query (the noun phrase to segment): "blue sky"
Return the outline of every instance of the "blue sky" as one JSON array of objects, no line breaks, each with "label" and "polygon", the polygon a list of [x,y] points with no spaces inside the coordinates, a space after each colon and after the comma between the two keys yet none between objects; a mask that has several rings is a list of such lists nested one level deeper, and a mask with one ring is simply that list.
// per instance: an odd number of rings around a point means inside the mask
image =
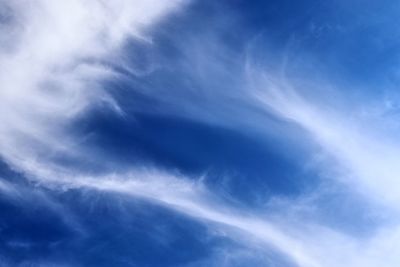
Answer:
[{"label": "blue sky", "polygon": [[399,178],[400,166],[399,118],[400,96],[398,92],[400,54],[399,5],[396,1],[268,1],[124,0],[18,1],[0,0],[0,216],[0,266],[37,266],[76,267],[87,266],[200,267],[204,266],[331,267],[396,267],[400,259],[397,250],[400,244]]}]

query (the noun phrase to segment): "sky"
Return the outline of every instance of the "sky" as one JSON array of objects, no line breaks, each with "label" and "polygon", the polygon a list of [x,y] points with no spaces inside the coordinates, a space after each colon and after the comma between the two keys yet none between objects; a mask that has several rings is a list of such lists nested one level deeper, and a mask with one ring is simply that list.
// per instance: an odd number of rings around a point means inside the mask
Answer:
[{"label": "sky", "polygon": [[41,0],[0,0],[0,266],[41,267],[127,266],[132,267],[357,267],[398,267],[400,239],[400,113],[400,29],[398,25],[400,3],[392,0],[338,0],[332,1],[246,0],[77,0],[63,1]]}]

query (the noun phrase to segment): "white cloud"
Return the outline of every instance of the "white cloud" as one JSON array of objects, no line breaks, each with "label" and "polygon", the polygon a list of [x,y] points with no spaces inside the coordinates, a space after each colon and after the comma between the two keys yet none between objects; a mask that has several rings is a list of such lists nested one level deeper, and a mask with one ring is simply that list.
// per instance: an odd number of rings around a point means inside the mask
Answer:
[{"label": "white cloud", "polygon": [[149,1],[139,0],[133,1],[121,0],[111,1],[91,0],[87,1],[73,0],[62,3],[48,0],[33,1],[27,0],[18,1],[1,1],[6,18],[0,28],[1,35],[11,37],[0,40],[0,68],[3,70],[0,75],[1,88],[0,93],[0,154],[7,162],[21,169],[23,161],[31,161],[43,156],[39,152],[53,153],[57,152],[79,153],[73,149],[73,144],[63,127],[92,104],[98,102],[106,103],[120,113],[119,107],[97,83],[116,74],[110,68],[97,62],[112,62],[114,56],[128,38],[138,38],[152,42],[145,34],[146,28],[153,25],[166,14],[178,8],[182,1]]},{"label": "white cloud", "polygon": [[[300,266],[309,267],[331,267],[344,266],[361,267],[378,266],[395,267],[400,261],[395,249],[400,245],[399,225],[380,225],[373,236],[362,240],[314,223],[287,220],[283,214],[280,223],[235,209],[218,199],[199,184],[162,173],[135,173],[89,177],[45,160],[47,152],[80,153],[63,127],[93,104],[97,102],[106,102],[117,111],[121,112],[118,107],[97,82],[117,74],[100,62],[113,61],[113,55],[123,44],[127,38],[139,38],[147,42],[152,41],[144,32],[145,28],[154,24],[164,15],[178,7],[182,1],[124,0],[107,1],[95,0],[75,0],[60,2],[45,0],[33,1],[21,0],[10,3],[2,1],[0,5],[7,6],[12,15],[0,28],[1,34],[10,35],[9,39],[0,38],[0,79],[0,151],[2,158],[16,169],[22,171],[40,185],[57,190],[76,188],[84,188],[123,194],[146,199],[206,222],[212,222],[251,236],[246,242],[252,243],[253,239],[261,240],[283,252]],[[301,95],[285,80],[278,80],[257,70],[249,69],[251,86],[257,100],[255,104],[281,117],[295,122],[311,133],[317,143],[341,165],[350,174],[339,178],[373,201],[386,205],[397,219],[400,192],[398,178],[399,145],[379,129],[359,122],[359,117],[348,117],[348,110],[333,112]],[[0,181],[0,190],[12,195],[16,189],[8,183]]]},{"label": "white cloud", "polygon": [[[368,106],[362,107],[363,113],[358,113],[360,103],[352,101],[351,106],[343,105],[338,108],[335,103],[347,103],[351,102],[338,99],[334,101],[327,101],[328,97],[317,97],[322,93],[329,93],[329,90],[323,91],[328,86],[318,82],[312,96],[306,94],[296,87],[296,83],[292,84],[290,80],[281,76],[263,72],[258,69],[249,67],[247,71],[251,90],[256,102],[268,113],[272,113],[281,118],[300,126],[309,133],[315,142],[328,157],[321,167],[331,173],[331,177],[339,184],[348,188],[348,193],[365,199],[369,206],[364,207],[368,212],[377,213],[375,209],[379,208],[388,220],[371,223],[368,235],[362,237],[355,235],[347,234],[339,229],[335,230],[326,225],[311,221],[292,224],[286,220],[292,229],[306,227],[304,232],[297,232],[299,239],[306,244],[306,251],[323,266],[350,266],[354,267],[385,266],[397,266],[400,259],[395,250],[400,245],[399,228],[399,210],[398,205],[400,193],[399,166],[400,152],[400,144],[396,142],[391,130],[382,126],[393,125],[384,120],[391,119],[377,116],[374,111],[368,112]],[[306,75],[308,84],[313,83],[313,78]],[[356,202],[349,210],[359,208]],[[319,203],[308,203],[312,205],[324,205]],[[297,203],[287,203],[295,207]]]},{"label": "white cloud", "polygon": [[221,225],[230,233],[229,237],[243,242],[251,247],[255,241],[264,242],[267,247],[274,247],[302,267],[318,267],[323,266],[306,250],[306,244],[287,233],[276,224],[258,216],[233,208],[228,204],[222,201],[210,192],[199,182],[159,172],[136,172],[92,177],[81,175],[65,173],[61,174],[57,171],[38,169],[43,176],[37,177],[40,184],[46,187],[56,190],[85,189],[120,194],[150,201],[203,222]]},{"label": "white cloud", "polygon": [[[295,90],[295,86],[287,80],[281,80],[273,78],[267,74],[254,70],[249,77],[252,84],[253,94],[259,103],[267,112],[271,112],[282,118],[294,122],[310,133],[316,142],[326,152],[336,160],[331,162],[332,170],[340,166],[343,174],[347,171],[348,175],[337,176],[341,181],[348,184],[358,191],[363,193],[368,198],[374,198],[374,201],[385,204],[397,209],[397,205],[400,195],[399,165],[400,161],[399,145],[391,134],[382,127],[384,118],[377,118],[371,114],[368,118],[368,112],[364,109],[362,115],[356,112],[358,103],[352,103],[353,107],[347,107],[343,110],[320,98],[317,102]],[[323,90],[324,84],[315,86],[323,87],[319,90]],[[315,91],[315,95],[320,95],[320,91]]]}]

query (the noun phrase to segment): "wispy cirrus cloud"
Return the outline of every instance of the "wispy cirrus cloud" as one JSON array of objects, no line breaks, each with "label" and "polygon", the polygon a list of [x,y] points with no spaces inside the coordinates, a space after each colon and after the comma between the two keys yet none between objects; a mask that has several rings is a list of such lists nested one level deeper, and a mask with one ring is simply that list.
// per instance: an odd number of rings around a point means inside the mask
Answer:
[{"label": "wispy cirrus cloud", "polygon": [[[272,246],[295,264],[303,267],[372,266],[396,266],[398,259],[394,249],[399,246],[397,170],[398,160],[397,144],[392,136],[383,129],[373,126],[378,119],[351,112],[352,106],[339,111],[336,106],[317,94],[309,98],[295,81],[245,61],[245,57],[233,60],[235,54],[217,39],[219,32],[196,38],[191,47],[179,46],[186,54],[184,67],[195,67],[178,73],[188,75],[203,91],[189,99],[183,94],[169,96],[165,102],[174,107],[168,113],[234,129],[247,134],[255,129],[260,133],[268,130],[263,120],[272,116],[298,125],[312,136],[312,140],[319,145],[323,153],[330,156],[319,168],[331,172],[333,182],[348,189],[348,193],[364,198],[369,205],[366,212],[374,212],[375,206],[383,206],[390,223],[377,220],[366,238],[353,235],[311,217],[306,220],[301,216],[285,214],[288,210],[300,205],[303,196],[280,205],[283,211],[276,212],[270,217],[261,214],[261,210],[246,211],[219,197],[199,181],[159,171],[150,172],[133,170],[129,173],[116,171],[112,174],[90,175],[57,163],[50,158],[59,155],[81,158],[79,144],[70,133],[67,126],[79,116],[87,113],[94,104],[105,104],[119,114],[124,114],[118,104],[101,85],[101,81],[114,78],[120,75],[111,67],[119,62],[119,53],[128,39],[133,38],[145,43],[152,43],[145,30],[182,5],[181,1],[166,2],[152,1],[70,1],[63,4],[42,0],[34,3],[30,1],[1,2],[7,11],[0,30],[9,33],[10,39],[1,39],[0,67],[6,71],[0,74],[0,120],[0,151],[2,158],[16,170],[32,180],[34,185],[57,192],[73,190],[89,190],[143,199],[207,224],[223,228],[231,238],[251,247],[260,241],[268,249]],[[17,195],[20,189],[9,182],[0,181],[0,191],[10,195]],[[330,209],[330,204],[318,203],[318,198],[305,204]],[[48,205],[65,215],[65,210],[56,205]],[[164,97],[151,91],[150,97],[159,99]],[[311,84],[315,81],[309,75],[304,77]],[[315,82],[322,88],[328,85]],[[235,69],[234,64],[243,64]]]},{"label": "wispy cirrus cloud", "polygon": [[[399,156],[398,151],[399,146],[395,136],[395,128],[391,128],[393,117],[384,116],[385,112],[377,112],[376,100],[359,102],[355,99],[349,100],[352,96],[342,91],[332,93],[332,84],[322,82],[306,73],[299,75],[302,79],[293,79],[280,72],[271,72],[263,70],[250,64],[246,71],[251,92],[257,105],[263,107],[267,113],[299,126],[310,135],[314,143],[318,145],[320,150],[313,153],[326,155],[320,162],[318,167],[323,174],[322,178],[347,190],[346,193],[365,201],[365,212],[371,214],[370,221],[363,222],[369,225],[369,234],[365,236],[359,236],[355,233],[347,233],[342,229],[332,228],[327,224],[309,221],[307,228],[312,229],[313,233],[301,234],[298,237],[306,243],[307,251],[315,257],[322,266],[338,266],[342,265],[355,266],[395,266],[399,259],[394,251],[400,241],[398,237],[398,173],[397,169]],[[318,202],[318,196],[315,202],[308,202],[308,205],[322,206],[322,210],[331,208]],[[359,203],[355,202],[346,208],[350,211],[358,208]],[[385,104],[382,99],[381,110],[385,110]],[[292,207],[299,204],[289,203]],[[315,194],[325,194],[321,191]],[[308,85],[305,91],[304,84]],[[296,228],[296,224],[290,227]],[[332,187],[333,191],[338,190]]]},{"label": "wispy cirrus cloud", "polygon": [[115,1],[111,3],[107,1],[81,1],[77,0],[62,4],[51,1],[18,1],[14,2],[6,1],[1,2],[4,12],[0,31],[11,38],[1,40],[0,66],[3,71],[1,75],[0,109],[2,124],[0,130],[0,141],[2,157],[17,168],[22,168],[26,161],[42,159],[47,155],[59,152],[78,153],[64,127],[93,104],[102,103],[121,113],[118,106],[99,83],[105,79],[118,75],[110,66],[126,41],[133,38],[150,42],[145,33],[146,27],[150,26],[165,15],[181,5],[181,1],[171,1],[163,3],[156,1]]}]

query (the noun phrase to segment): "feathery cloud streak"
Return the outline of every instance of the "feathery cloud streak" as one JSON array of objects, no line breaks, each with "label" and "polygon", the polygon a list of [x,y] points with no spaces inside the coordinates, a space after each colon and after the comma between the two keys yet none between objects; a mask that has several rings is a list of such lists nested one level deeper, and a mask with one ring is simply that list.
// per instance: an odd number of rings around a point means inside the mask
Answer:
[{"label": "feathery cloud streak", "polygon": [[[0,95],[0,154],[5,161],[36,184],[55,191],[74,189],[91,189],[142,198],[204,222],[212,222],[251,236],[281,251],[298,265],[316,267],[395,265],[398,260],[394,251],[398,244],[398,224],[390,225],[381,222],[371,230],[373,234],[364,239],[347,234],[317,220],[303,220],[301,216],[289,217],[284,212],[278,214],[279,221],[266,219],[255,212],[246,212],[220,199],[202,184],[190,182],[188,177],[177,177],[160,172],[148,173],[134,172],[128,173],[89,175],[51,159],[60,155],[80,159],[82,150],[67,127],[80,115],[88,114],[91,107],[97,104],[104,105],[122,115],[124,111],[102,86],[101,82],[108,79],[116,79],[119,75],[112,66],[120,64],[119,55],[128,39],[133,38],[144,43],[151,43],[151,39],[145,33],[146,28],[155,24],[165,15],[180,7],[182,2],[136,1],[71,1],[62,4],[43,0],[33,3],[29,1],[0,2],[12,14],[2,21],[1,30],[12,38],[1,40],[0,66],[4,70],[0,77],[1,88]],[[230,63],[244,63],[230,59],[233,53],[220,42],[207,35],[195,38],[197,44],[207,39],[209,46],[184,47],[187,54],[186,66],[197,66],[181,73],[189,75],[190,81],[197,80],[204,91],[203,98],[190,100],[181,95],[169,96],[168,100],[187,112],[182,116],[216,125],[228,126],[248,134],[249,128],[266,129],[263,115],[289,119],[307,130],[324,150],[336,160],[327,162],[332,166],[341,166],[351,174],[338,178],[341,186],[346,183],[350,193],[362,193],[369,202],[386,205],[392,220],[396,222],[398,197],[396,169],[398,156],[396,142],[390,142],[384,130],[366,127],[365,121],[354,115],[350,121],[346,111],[328,110],[324,100],[315,95],[309,101],[289,79],[281,79],[272,73],[264,73],[251,65],[233,68]],[[10,195],[16,194],[18,187],[1,180],[0,191]],[[235,91],[223,90],[233,77],[243,87]],[[252,246],[253,238],[244,238],[246,245]],[[287,210],[299,204],[288,201]],[[205,108],[215,111],[205,115],[201,110]],[[161,98],[152,91],[148,95],[153,98]],[[244,241],[236,236],[233,230],[230,238]],[[255,119],[248,123],[243,123],[248,116]],[[311,205],[326,207],[322,204],[312,202]],[[304,77],[312,83],[313,77]],[[259,110],[266,110],[261,116]]]},{"label": "feathery cloud streak", "polygon": [[64,153],[75,153],[72,140],[65,131],[65,126],[93,104],[102,103],[120,113],[118,106],[100,84],[102,80],[118,75],[110,66],[127,39],[138,38],[151,43],[144,32],[146,28],[180,5],[180,1],[170,1],[161,3],[157,1],[82,1],[76,0],[61,4],[46,0],[41,1],[2,1],[2,5],[8,12],[0,30],[11,38],[2,41],[1,45],[0,66],[3,71],[0,77],[1,88],[0,97],[0,112],[1,116],[0,141],[2,157],[11,164],[21,168],[25,161],[36,160],[56,151]]}]

